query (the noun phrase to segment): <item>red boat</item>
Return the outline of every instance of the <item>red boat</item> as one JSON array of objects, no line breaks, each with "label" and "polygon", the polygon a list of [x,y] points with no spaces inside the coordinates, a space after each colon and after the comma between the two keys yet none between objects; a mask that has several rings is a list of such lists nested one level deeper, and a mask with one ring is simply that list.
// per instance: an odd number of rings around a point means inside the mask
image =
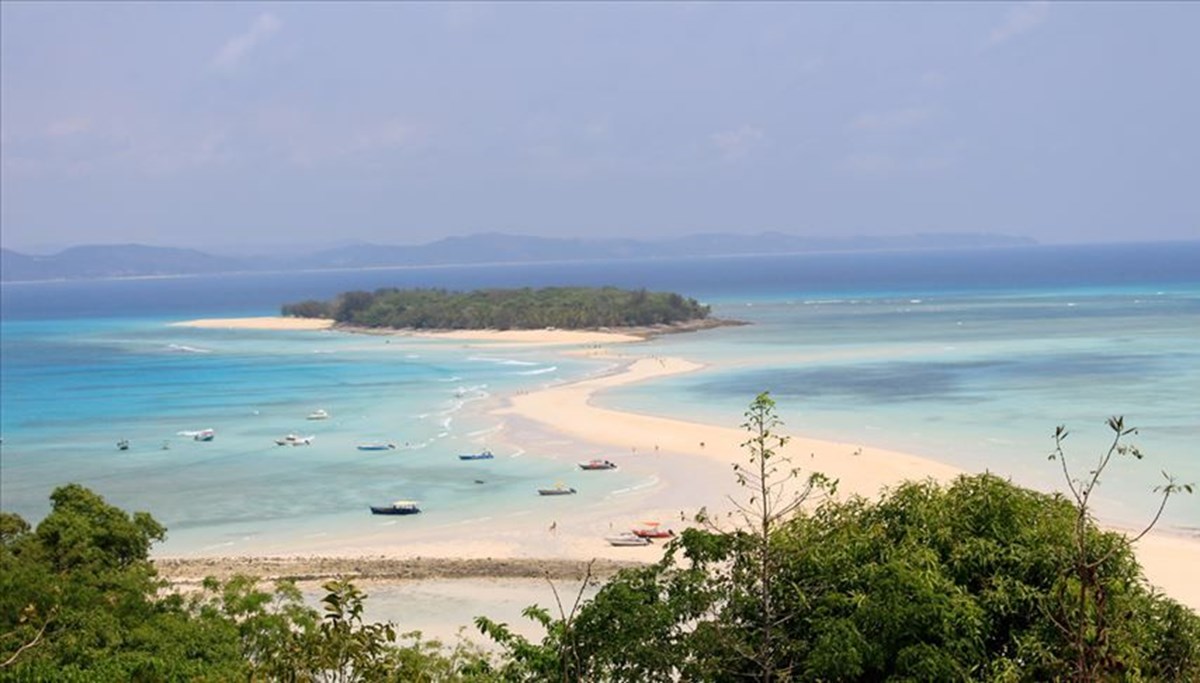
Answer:
[{"label": "red boat", "polygon": [[632,533],[640,538],[651,539],[656,539],[671,538],[675,536],[674,530],[666,529],[666,530],[655,527],[649,528],[633,529]]}]

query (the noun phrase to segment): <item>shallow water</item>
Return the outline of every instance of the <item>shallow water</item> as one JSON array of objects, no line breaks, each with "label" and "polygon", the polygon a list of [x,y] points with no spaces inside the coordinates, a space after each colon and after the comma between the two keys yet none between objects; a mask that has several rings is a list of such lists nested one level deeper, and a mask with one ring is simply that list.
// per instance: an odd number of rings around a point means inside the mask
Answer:
[{"label": "shallow water", "polygon": [[[36,521],[47,511],[49,490],[70,480],[85,483],[123,507],[150,511],[171,529],[164,554],[272,552],[361,532],[385,534],[399,524],[432,531],[496,517],[548,514],[533,489],[575,476],[574,461],[610,455],[550,438],[520,440],[487,413],[503,396],[603,371],[607,363],[562,357],[543,349],[467,348],[460,342],[317,332],[224,331],[170,327],[170,321],[202,317],[272,314],[280,302],[386,285],[473,287],[519,284],[595,284],[672,289],[712,302],[718,315],[752,321],[749,326],[664,337],[641,346],[640,352],[682,356],[709,364],[705,371],[615,390],[601,403],[734,426],[754,394],[770,389],[790,430],[920,453],[972,470],[989,469],[1044,488],[1059,483],[1057,466],[1046,459],[1055,425],[1070,425],[1069,454],[1082,467],[1104,447],[1107,415],[1124,414],[1137,427],[1146,462],[1116,467],[1104,483],[1101,515],[1131,524],[1153,505],[1150,491],[1164,469],[1200,483],[1200,264],[1200,244],[1170,246],[1058,248],[971,253],[805,255],[622,263],[413,269],[82,283],[4,284],[0,324],[0,492],[4,507]],[[573,507],[601,510],[609,496],[646,485],[645,477],[622,470],[584,486]],[[399,498],[421,499],[427,512],[401,521],[366,515],[366,506]],[[1166,519],[1173,526],[1200,527],[1200,499],[1193,495],[1172,503]],[[289,433],[316,436],[312,447],[278,447],[273,440]],[[455,455],[491,446],[496,460],[463,463]],[[212,443],[196,443],[178,432],[206,428],[218,432]],[[360,453],[355,444],[391,440],[397,450]],[[318,407],[331,412],[328,421],[305,420]],[[132,442],[129,452],[114,448],[120,438]]]}]

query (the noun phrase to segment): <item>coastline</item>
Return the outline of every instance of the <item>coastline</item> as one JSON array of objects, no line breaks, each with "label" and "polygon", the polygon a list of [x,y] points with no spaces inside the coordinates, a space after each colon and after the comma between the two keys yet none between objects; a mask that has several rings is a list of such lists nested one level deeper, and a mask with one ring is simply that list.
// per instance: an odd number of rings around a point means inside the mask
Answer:
[{"label": "coastline", "polygon": [[[723,512],[719,506],[737,489],[730,466],[743,458],[743,430],[645,414],[619,411],[597,405],[597,396],[609,388],[702,369],[701,365],[679,358],[648,356],[632,348],[627,355],[602,346],[644,340],[640,337],[600,332],[584,341],[562,336],[563,330],[536,330],[515,341],[495,331],[456,334],[399,332],[422,337],[526,346],[568,346],[558,353],[612,362],[602,374],[508,397],[489,413],[502,419],[503,430],[520,438],[520,431],[533,429],[597,447],[621,450],[620,466],[647,474],[652,484],[638,494],[612,501],[602,509],[563,509],[548,534],[544,519],[504,520],[503,528],[481,530],[468,528],[442,529],[402,542],[376,534],[340,539],[337,546],[301,550],[272,558],[159,558],[171,578],[203,567],[232,566],[245,573],[269,577],[271,568],[292,577],[319,577],[331,574],[372,578],[372,558],[386,557],[386,562],[425,562],[420,576],[472,581],[483,577],[500,562],[515,562],[527,576],[548,561],[585,562],[593,557],[635,563],[657,561],[662,545],[635,549],[608,547],[602,535],[633,519],[678,519],[706,504],[711,512]],[[963,473],[958,468],[911,454],[845,442],[816,440],[793,434],[785,450],[805,472],[820,472],[839,481],[839,496],[857,494],[875,500],[883,488],[907,479],[931,478],[944,483]],[[1185,569],[1200,561],[1200,537],[1157,530],[1144,538],[1135,550],[1151,583],[1185,605],[1200,611],[1200,591]],[[455,563],[482,562],[479,574],[462,573]],[[382,577],[392,582],[415,578],[399,570]],[[255,327],[259,329],[311,329],[315,328]]]},{"label": "coastline", "polygon": [[276,330],[286,331],[309,330],[323,330],[332,328],[335,324],[332,320],[309,318],[294,318],[270,316],[260,317],[197,319],[171,323],[171,326],[203,329]]},{"label": "coastline", "polygon": [[203,329],[295,331],[300,330],[333,330],[357,334],[457,340],[471,342],[485,342],[493,346],[529,347],[640,342],[662,335],[692,332],[726,326],[737,326],[749,324],[741,321],[709,318],[668,325],[573,330],[549,327],[542,329],[432,329],[426,330],[412,329],[371,328],[338,323],[331,319],[272,316],[200,319],[175,322],[170,326]]}]

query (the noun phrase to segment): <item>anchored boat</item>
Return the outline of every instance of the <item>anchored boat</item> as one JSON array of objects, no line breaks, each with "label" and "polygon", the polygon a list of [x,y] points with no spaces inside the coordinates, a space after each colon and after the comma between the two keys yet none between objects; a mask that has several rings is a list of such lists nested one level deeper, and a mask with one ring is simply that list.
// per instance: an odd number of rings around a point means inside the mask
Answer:
[{"label": "anchored boat", "polygon": [[372,514],[387,515],[408,515],[420,513],[421,511],[417,502],[404,500],[399,500],[385,506],[370,506]]}]

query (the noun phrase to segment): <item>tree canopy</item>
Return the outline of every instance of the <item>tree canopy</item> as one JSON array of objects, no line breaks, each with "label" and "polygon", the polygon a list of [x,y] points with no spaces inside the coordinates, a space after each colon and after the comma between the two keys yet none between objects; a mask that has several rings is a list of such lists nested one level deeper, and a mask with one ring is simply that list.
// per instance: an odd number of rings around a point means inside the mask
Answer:
[{"label": "tree canopy", "polygon": [[[1120,442],[1131,430],[1114,417],[1114,445],[1083,483],[1071,483],[1072,497],[1034,492],[990,474],[961,476],[951,483],[904,482],[875,499],[812,497],[836,486],[818,475],[801,478],[783,455],[774,404],[764,393],[747,411],[747,462],[734,470],[748,497],[736,506],[743,519],[729,530],[707,516],[670,543],[661,562],[617,573],[593,597],[557,614],[533,605],[525,613],[546,627],[546,636],[536,642],[517,635],[506,625],[480,616],[475,625],[502,649],[496,656],[462,644],[453,650],[363,619],[364,594],[347,580],[327,582],[320,612],[305,604],[295,586],[285,582],[266,592],[250,577],[206,581],[203,590],[184,597],[158,579],[147,552],[166,532],[148,513],[128,514],[81,485],[67,485],[51,493],[52,511],[35,528],[11,513],[0,513],[0,681],[596,681],[1171,681],[1200,681],[1200,616],[1148,587],[1126,536],[1098,528],[1090,516],[1086,495],[1113,453],[1136,452]],[[1055,456],[1063,458],[1060,429]],[[1171,482],[1163,494],[1185,489]]]},{"label": "tree canopy", "polygon": [[346,292],[329,301],[312,300],[285,305],[281,308],[283,316],[329,318],[341,323],[374,328],[419,329],[538,329],[549,327],[572,329],[666,325],[708,318],[711,308],[676,293],[613,288],[551,287],[547,288],[489,289],[460,292],[437,289],[379,289],[374,292],[358,291]]}]

